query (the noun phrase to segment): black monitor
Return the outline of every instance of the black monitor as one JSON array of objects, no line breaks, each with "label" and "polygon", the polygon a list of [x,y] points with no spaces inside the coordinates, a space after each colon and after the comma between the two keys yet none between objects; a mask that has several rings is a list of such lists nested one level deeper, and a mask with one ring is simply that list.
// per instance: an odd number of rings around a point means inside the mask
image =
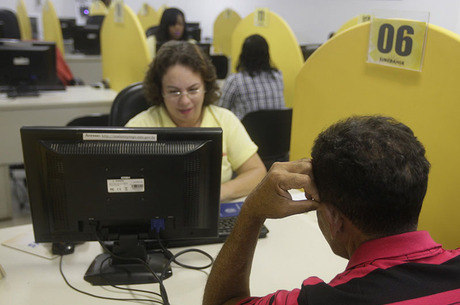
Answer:
[{"label": "black monitor", "polygon": [[[160,274],[167,261],[162,253],[147,253],[144,243],[157,239],[158,233],[161,240],[168,241],[217,236],[219,208],[222,144],[222,130],[218,128],[142,128],[102,127],[22,127],[21,132],[24,158],[34,232],[35,242],[55,242],[114,241],[113,250],[119,256],[138,257],[149,263],[154,272]],[[155,278],[143,266],[136,263],[115,260],[105,253],[98,256],[88,270],[84,279],[95,285],[118,284],[132,284],[155,282]],[[165,277],[171,275],[170,268]]]},{"label": "black monitor", "polygon": [[76,20],[73,18],[60,18],[59,20],[62,32],[63,38],[64,39],[72,39],[73,37],[73,33],[74,29],[76,26]]},{"label": "black monitor", "polygon": [[75,27],[73,35],[74,43],[74,51],[88,55],[98,55],[101,53],[100,48],[100,26],[96,25],[85,25],[87,26]]},{"label": "black monitor", "polygon": [[201,31],[200,24],[197,22],[189,22],[191,23],[187,23],[186,26],[188,38],[191,38],[198,42],[202,41],[201,40]]},{"label": "black monitor", "polygon": [[55,44],[51,42],[29,42],[14,40],[0,40],[0,92],[7,92],[10,96],[33,95],[37,95],[39,90],[63,90],[65,88],[58,78],[56,68],[56,55]]}]

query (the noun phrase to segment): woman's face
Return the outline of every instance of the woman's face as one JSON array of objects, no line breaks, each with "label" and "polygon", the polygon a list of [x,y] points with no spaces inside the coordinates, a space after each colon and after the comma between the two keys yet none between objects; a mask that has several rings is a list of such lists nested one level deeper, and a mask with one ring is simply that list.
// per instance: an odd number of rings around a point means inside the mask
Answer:
[{"label": "woman's face", "polygon": [[180,15],[178,15],[176,21],[177,22],[173,25],[169,26],[169,35],[172,40],[180,40],[183,34],[185,26],[185,22],[183,17]]},{"label": "woman's face", "polygon": [[179,127],[200,127],[202,118],[202,111],[205,91],[203,79],[199,73],[195,72],[187,66],[176,64],[176,65],[169,67],[162,79],[162,87],[165,106],[170,117],[175,124]]}]

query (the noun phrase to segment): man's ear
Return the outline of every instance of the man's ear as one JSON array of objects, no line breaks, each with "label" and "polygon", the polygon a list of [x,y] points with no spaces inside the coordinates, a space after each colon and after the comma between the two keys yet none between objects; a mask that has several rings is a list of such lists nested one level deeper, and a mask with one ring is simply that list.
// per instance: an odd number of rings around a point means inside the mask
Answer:
[{"label": "man's ear", "polygon": [[329,227],[329,231],[331,235],[331,240],[335,240],[338,236],[340,234],[344,231],[344,218],[342,214],[337,208],[330,204],[326,204],[324,210],[324,214],[327,219],[327,220]]}]

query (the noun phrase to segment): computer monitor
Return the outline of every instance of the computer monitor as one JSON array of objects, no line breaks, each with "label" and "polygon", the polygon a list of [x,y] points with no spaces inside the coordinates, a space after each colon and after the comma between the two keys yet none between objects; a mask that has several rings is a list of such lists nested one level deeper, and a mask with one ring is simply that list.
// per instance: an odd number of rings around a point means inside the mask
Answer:
[{"label": "computer monitor", "polygon": [[75,18],[60,18],[59,20],[62,32],[63,38],[64,39],[72,39],[73,37],[73,33],[74,29],[76,26],[76,22]]},{"label": "computer monitor", "polygon": [[[114,241],[113,250],[119,256],[142,258],[159,275],[166,264],[166,259],[162,253],[146,253],[145,242],[155,240],[158,229],[160,239],[165,241],[217,236],[219,208],[222,144],[222,130],[218,128],[140,128],[100,127],[22,127],[21,131],[24,159],[35,240],[37,242],[55,242]],[[132,284],[155,282],[155,278],[140,264],[112,259],[106,252],[96,258],[84,278],[94,285],[119,284]],[[171,275],[170,268],[165,277]]]},{"label": "computer monitor", "polygon": [[304,45],[300,45],[301,51],[305,62],[321,45],[322,44],[306,44]]},{"label": "computer monitor", "polygon": [[51,42],[28,42],[16,40],[6,40],[0,40],[0,78],[0,92],[6,92],[12,96],[28,95],[28,93],[35,93],[39,90],[63,90],[65,88],[58,78],[56,68],[56,55],[55,44]]},{"label": "computer monitor", "polygon": [[88,25],[84,26],[75,27],[73,36],[74,42],[74,51],[82,53],[88,55],[100,55],[101,51],[100,50],[100,26],[96,25]]},{"label": "computer monitor", "polygon": [[201,31],[200,24],[197,22],[190,22],[186,24],[186,26],[188,37],[193,39],[198,42],[202,41],[201,40]]}]

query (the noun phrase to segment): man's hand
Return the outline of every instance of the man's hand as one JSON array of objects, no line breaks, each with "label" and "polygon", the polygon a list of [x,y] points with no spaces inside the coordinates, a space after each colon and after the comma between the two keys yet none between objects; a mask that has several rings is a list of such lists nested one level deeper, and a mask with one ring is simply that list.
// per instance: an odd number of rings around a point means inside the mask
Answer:
[{"label": "man's hand", "polygon": [[[296,161],[279,163],[275,163],[262,181],[247,198],[243,206],[242,212],[248,216],[263,220],[267,218],[281,218],[292,215],[306,212],[317,209],[319,197],[312,173],[312,165],[310,160],[304,159]],[[294,201],[288,191],[291,189],[299,189],[304,188],[305,195],[308,200]]]},{"label": "man's hand", "polygon": [[[280,218],[317,209],[319,197],[312,175],[312,166],[310,160],[300,160],[295,162],[275,163],[262,181],[247,198],[238,217],[235,227],[223,246],[213,266],[207,282],[203,299],[203,305],[232,305],[249,296],[250,296],[249,281],[253,257],[258,238],[259,232],[266,218]],[[293,201],[288,190],[304,188],[307,200]]]}]

